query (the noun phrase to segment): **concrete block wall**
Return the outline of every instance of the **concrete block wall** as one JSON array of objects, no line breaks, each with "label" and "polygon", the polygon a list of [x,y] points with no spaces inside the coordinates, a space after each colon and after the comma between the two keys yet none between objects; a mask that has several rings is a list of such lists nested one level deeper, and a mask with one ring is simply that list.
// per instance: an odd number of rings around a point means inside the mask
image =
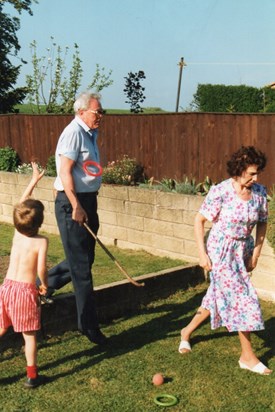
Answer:
[{"label": "concrete block wall", "polygon": [[[194,237],[194,218],[203,200],[204,197],[161,192],[134,187],[111,185],[102,185],[98,198],[100,225],[98,236],[106,245],[115,245],[119,247],[147,251],[155,255],[181,259],[197,263],[198,257],[196,243]],[[12,214],[13,206],[19,199],[29,180],[29,176],[5,172],[0,172],[0,221],[12,224]],[[253,273],[252,279],[260,296],[264,299],[275,301],[275,253],[266,240],[257,268]],[[34,196],[42,201],[45,206],[45,218],[42,230],[51,233],[58,234],[54,213],[54,201],[53,178],[44,176],[34,191]]]},{"label": "concrete block wall", "polygon": [[[23,175],[15,173],[4,172],[0,171],[0,221],[3,222],[13,224],[13,207],[19,200],[30,180],[30,175]],[[44,213],[44,223],[41,229],[49,233],[59,234],[54,213],[54,195],[53,184],[54,178],[48,177],[43,177],[43,179],[39,181],[32,195],[43,202],[45,208]]]},{"label": "concrete block wall", "polygon": [[166,256],[193,261],[197,261],[197,253],[194,235],[193,223],[195,215],[202,201],[201,197],[168,193],[157,191],[142,189],[135,187],[103,185],[100,191],[99,202],[100,228],[99,235],[103,242],[116,245],[121,248],[142,249],[159,256]]}]

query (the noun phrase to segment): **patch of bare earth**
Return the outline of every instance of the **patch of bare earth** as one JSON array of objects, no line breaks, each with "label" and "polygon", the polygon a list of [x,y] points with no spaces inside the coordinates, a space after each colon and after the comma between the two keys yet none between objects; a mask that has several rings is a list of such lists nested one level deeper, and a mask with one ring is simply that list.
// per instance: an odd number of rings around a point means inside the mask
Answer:
[{"label": "patch of bare earth", "polygon": [[9,256],[0,256],[0,281],[2,284],[2,281],[6,274],[9,264]]}]

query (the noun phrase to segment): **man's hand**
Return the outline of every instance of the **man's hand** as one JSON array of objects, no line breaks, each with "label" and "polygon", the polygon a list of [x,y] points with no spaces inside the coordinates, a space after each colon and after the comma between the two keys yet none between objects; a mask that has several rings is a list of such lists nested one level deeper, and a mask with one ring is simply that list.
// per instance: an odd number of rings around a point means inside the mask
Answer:
[{"label": "man's hand", "polygon": [[79,204],[73,209],[72,214],[72,219],[79,223],[81,225],[88,222],[88,218],[87,214],[83,208]]}]

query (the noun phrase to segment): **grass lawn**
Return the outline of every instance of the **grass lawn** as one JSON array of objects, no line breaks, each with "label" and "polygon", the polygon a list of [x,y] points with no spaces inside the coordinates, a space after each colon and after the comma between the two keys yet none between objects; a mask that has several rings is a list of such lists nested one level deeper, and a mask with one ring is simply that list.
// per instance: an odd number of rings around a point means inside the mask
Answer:
[{"label": "grass lawn", "polygon": [[[123,250],[113,246],[107,247],[131,277],[133,277],[179,266],[185,264],[186,262],[169,258],[154,256],[144,251]],[[120,271],[114,263],[101,248],[98,244],[96,247],[96,256],[93,268],[93,275],[94,285],[97,286],[124,279],[126,278]],[[5,276],[9,261],[9,256],[14,229],[11,225],[4,224],[0,224],[0,284]],[[59,236],[46,234],[49,239],[48,262],[48,269],[64,259],[63,248]],[[66,293],[72,291],[72,284],[70,283],[56,293]]]},{"label": "grass lawn", "polygon": [[[21,388],[25,378],[25,362],[20,343],[9,343],[9,347],[1,350],[0,359],[1,363],[0,382],[1,387],[0,398],[1,411],[10,412],[57,412],[61,411],[122,412],[155,412],[163,410],[178,412],[269,412],[275,411],[275,373],[270,376],[261,376],[238,368],[239,350],[239,341],[236,333],[228,334],[224,327],[212,332],[208,322],[195,332],[192,342],[192,354],[180,355],[178,349],[180,330],[191,318],[201,301],[207,286],[205,284],[185,291],[181,291],[167,299],[158,301],[149,305],[134,316],[122,318],[102,327],[103,332],[110,338],[108,343],[103,349],[93,345],[83,336],[76,332],[68,332],[61,336],[52,336],[39,343],[38,361],[41,373],[49,378],[48,383],[31,391]],[[267,330],[253,334],[252,339],[257,355],[272,368],[275,369],[274,347],[275,337],[274,304],[262,301],[262,306]],[[154,397],[163,393],[174,395],[178,398],[178,404],[169,408],[158,406],[153,402]],[[167,378],[162,386],[156,387],[151,384],[152,376],[159,371]]]}]

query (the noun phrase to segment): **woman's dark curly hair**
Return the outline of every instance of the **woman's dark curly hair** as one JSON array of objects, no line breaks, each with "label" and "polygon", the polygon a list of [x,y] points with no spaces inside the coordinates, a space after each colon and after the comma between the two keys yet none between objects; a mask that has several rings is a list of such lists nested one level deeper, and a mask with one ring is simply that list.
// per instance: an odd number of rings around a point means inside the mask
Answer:
[{"label": "woman's dark curly hair", "polygon": [[259,172],[264,170],[266,165],[267,159],[264,153],[257,149],[253,146],[242,146],[239,150],[232,154],[231,158],[227,163],[227,170],[228,174],[232,177],[237,176],[241,176],[244,171],[251,165],[256,165]]}]

